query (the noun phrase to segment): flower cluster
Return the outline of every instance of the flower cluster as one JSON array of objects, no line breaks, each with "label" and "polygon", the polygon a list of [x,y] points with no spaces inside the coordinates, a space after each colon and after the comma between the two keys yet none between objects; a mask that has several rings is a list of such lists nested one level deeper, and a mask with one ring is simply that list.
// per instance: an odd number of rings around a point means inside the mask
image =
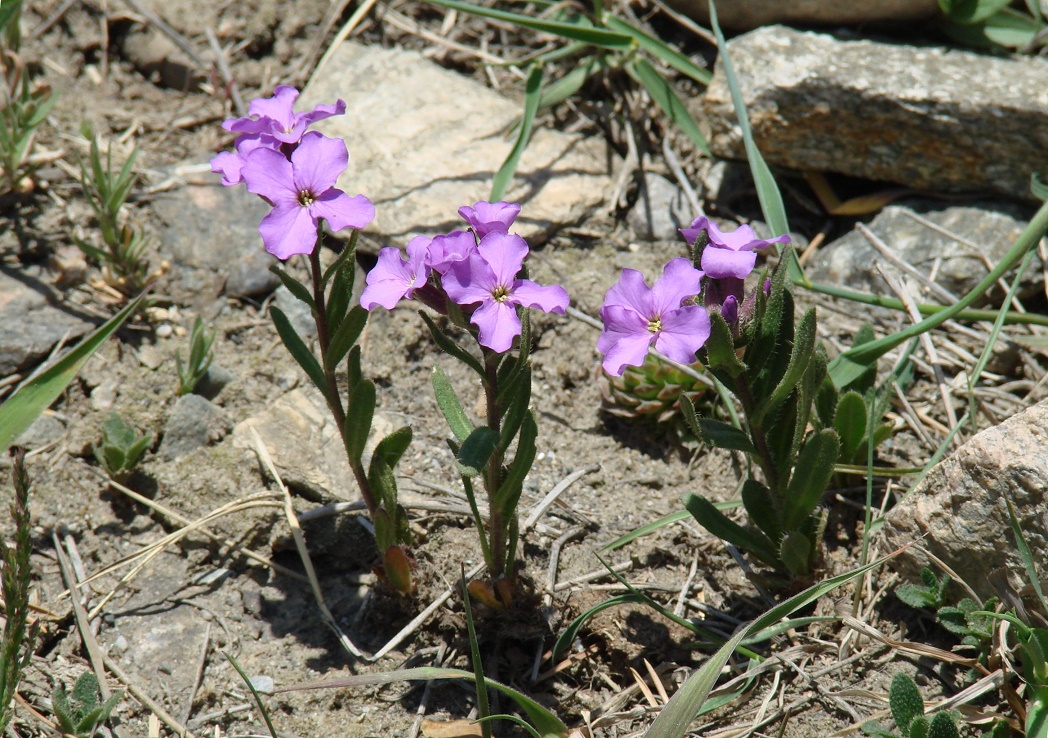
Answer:
[{"label": "flower cluster", "polygon": [[481,345],[497,353],[507,352],[522,331],[517,307],[530,308],[564,314],[570,298],[561,285],[543,286],[519,276],[530,249],[525,239],[508,231],[520,210],[519,204],[482,202],[458,210],[471,230],[458,230],[430,238],[419,235],[408,244],[406,258],[399,249],[391,247],[380,250],[378,262],[368,275],[360,304],[369,311],[378,305],[390,310],[402,299],[417,296],[428,290],[425,302],[440,310],[448,300],[461,306],[479,332],[478,339]]},{"label": "flower cluster", "polygon": [[239,134],[232,152],[222,152],[211,160],[212,171],[222,174],[222,184],[228,186],[244,183],[249,191],[260,196],[274,207],[265,217],[259,227],[266,250],[283,260],[295,254],[310,254],[316,246],[320,219],[325,220],[332,229],[363,228],[374,219],[375,212],[372,203],[362,195],[350,196],[335,187],[338,177],[348,168],[348,152],[343,140],[330,138],[306,128],[320,120],[345,113],[345,103],[341,99],[334,105],[320,105],[305,113],[293,113],[293,104],[299,94],[292,86],[276,86],[273,97],[256,99],[249,106],[249,116],[225,121],[223,128]]},{"label": "flower cluster", "polygon": [[[702,251],[698,269],[686,258],[675,258],[666,265],[662,276],[649,289],[639,271],[624,269],[619,281],[608,290],[600,313],[604,326],[597,348],[604,356],[602,367],[611,376],[621,376],[627,366],[641,366],[651,346],[677,363],[690,364],[710,336],[711,326],[707,308],[717,309],[728,324],[737,322],[745,279],[755,268],[757,251],[773,244],[789,242],[789,236],[784,235],[771,239],[759,239],[748,225],[744,225],[729,233],[724,233],[705,216],[699,216],[682,234],[691,246],[704,232],[708,241]],[[700,293],[704,293],[704,306],[695,303]]]}]

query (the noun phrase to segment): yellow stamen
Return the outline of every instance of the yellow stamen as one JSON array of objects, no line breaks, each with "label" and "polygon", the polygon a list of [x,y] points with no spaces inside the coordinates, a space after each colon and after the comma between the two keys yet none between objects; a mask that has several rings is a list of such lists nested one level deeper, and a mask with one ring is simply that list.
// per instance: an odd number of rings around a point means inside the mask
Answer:
[{"label": "yellow stamen", "polygon": [[315,202],[315,198],[313,194],[308,190],[302,190],[299,194],[299,201],[302,206],[307,207],[311,205]]},{"label": "yellow stamen", "polygon": [[653,333],[657,333],[662,330],[661,318],[657,317],[649,320],[647,327],[648,330]]},{"label": "yellow stamen", "polygon": [[503,302],[508,296],[508,290],[505,286],[499,285],[495,289],[492,295],[494,300],[498,302]]}]

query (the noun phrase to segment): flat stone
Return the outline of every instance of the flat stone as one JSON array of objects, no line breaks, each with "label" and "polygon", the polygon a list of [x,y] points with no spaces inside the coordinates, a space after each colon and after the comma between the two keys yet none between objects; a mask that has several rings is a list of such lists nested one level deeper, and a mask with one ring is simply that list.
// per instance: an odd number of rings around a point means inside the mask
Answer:
[{"label": "flat stone", "polygon": [[271,208],[257,196],[249,193],[243,186],[187,185],[155,200],[153,209],[166,225],[161,240],[176,262],[183,266],[204,268],[226,278],[226,291],[235,296],[250,296],[271,291],[278,283],[278,278],[267,271],[276,259],[265,252],[257,226]]},{"label": "flat stone", "polygon": [[229,424],[224,412],[200,395],[188,394],[179,398],[176,402],[164,429],[163,438],[157,454],[162,458],[169,461],[182,457],[197,449],[221,440],[228,430]]},{"label": "flat stone", "polygon": [[[930,274],[937,261],[936,282],[959,298],[968,292],[990,272],[985,263],[997,264],[1027,224],[1014,208],[973,205],[943,207],[940,203],[914,202],[907,205],[889,205],[866,227],[904,261],[926,275]],[[878,272],[877,265],[887,273],[902,278],[903,272],[872,246],[870,240],[857,228],[818,251],[808,271],[812,280],[888,295],[894,294]],[[1039,293],[1043,288],[1039,258],[1035,256],[1020,286],[1019,298]],[[915,215],[965,239],[963,243],[916,220]]]},{"label": "flat stone", "polygon": [[[298,110],[344,98],[348,114],[327,119],[316,127],[327,135],[345,138],[350,155],[349,169],[340,179],[340,187],[352,194],[362,193],[373,201],[378,215],[367,231],[400,242],[416,232],[443,232],[465,226],[457,214],[458,207],[489,198],[492,179],[514,144],[507,134],[522,113],[522,104],[423,58],[418,52],[345,42],[337,48],[324,70],[304,92]],[[596,139],[585,139],[536,126],[513,180],[503,199],[524,205],[515,230],[526,238],[541,238],[561,226],[575,223],[603,202],[610,187],[604,145]]]},{"label": "flat stone", "polygon": [[[880,21],[910,21],[928,18],[939,12],[937,0],[880,0],[876,2],[842,2],[835,0],[722,0],[717,3],[718,20],[723,27],[739,30],[749,30],[759,26],[779,23],[798,25],[846,25]],[[703,23],[709,23],[709,8],[707,0],[670,0],[669,4],[679,11]]]},{"label": "flat stone", "polygon": [[628,216],[628,222],[632,230],[638,237],[649,240],[674,240],[680,238],[679,228],[689,226],[695,216],[690,213],[690,207],[684,194],[680,187],[663,176],[649,172],[644,175],[643,185],[637,201],[631,209]]},{"label": "flat stone", "polygon": [[[1010,500],[1035,562],[1048,561],[1048,532],[1043,512],[1048,508],[1048,401],[1043,401],[994,427],[981,431],[932,469],[926,478],[905,499],[887,514],[885,531],[890,549],[917,542],[957,572],[983,598],[999,594],[990,582],[990,574],[1000,569],[1010,573],[1014,584],[1026,579],[1024,564],[1013,539],[1006,499]],[[895,557],[890,565],[916,581],[922,567],[932,565],[924,555],[910,548]]]},{"label": "flat stone", "polygon": [[74,344],[78,338],[94,328],[92,324],[82,319],[73,311],[64,309],[51,300],[51,288],[41,283],[37,289],[32,278],[17,279],[4,272],[0,272],[0,378],[30,369],[48,356],[56,344],[65,337],[68,346]]},{"label": "flat stone", "polygon": [[[999,58],[946,48],[899,45],[866,40],[841,40],[827,34],[797,31],[773,25],[730,40],[728,47],[757,143],[768,163],[800,170],[825,170],[929,190],[990,191],[1030,201],[1030,177],[1048,158],[1048,61],[1037,57]],[[712,83],[700,103],[712,151],[722,157],[744,158],[744,146],[731,101],[722,61],[718,61]]]},{"label": "flat stone", "polygon": [[[355,500],[360,498],[346,457],[340,434],[320,393],[310,387],[294,390],[280,398],[262,412],[239,423],[233,431],[233,444],[250,452],[253,458],[255,445],[252,429],[257,432],[266,447],[283,482],[290,488],[312,501]],[[394,430],[393,424],[378,411],[372,425],[372,438],[379,438]]]}]

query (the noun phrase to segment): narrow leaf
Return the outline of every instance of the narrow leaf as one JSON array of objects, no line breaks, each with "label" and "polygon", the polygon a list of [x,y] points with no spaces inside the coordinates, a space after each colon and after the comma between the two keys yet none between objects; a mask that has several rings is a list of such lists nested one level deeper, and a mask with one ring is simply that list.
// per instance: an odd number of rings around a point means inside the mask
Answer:
[{"label": "narrow leaf", "polygon": [[352,463],[360,463],[373,420],[376,403],[376,386],[371,380],[362,380],[354,388],[350,395],[346,413],[344,433],[347,454]]},{"label": "narrow leaf", "polygon": [[325,359],[325,366],[332,370],[339,364],[359,337],[365,326],[369,316],[368,311],[358,305],[353,307],[340,323],[330,341]]},{"label": "narrow leaf", "polygon": [[505,512],[510,515],[515,508],[519,499],[524,481],[533,464],[536,453],[535,441],[537,437],[537,425],[532,411],[528,410],[522,423],[516,453],[505,480],[495,496],[492,504]]},{"label": "narrow leaf", "polygon": [[689,139],[698,150],[710,156],[709,145],[697,123],[673,89],[669,81],[662,77],[659,73],[646,59],[638,58],[626,66],[627,72],[648,91],[652,99],[667,116]]},{"label": "narrow leaf", "polygon": [[521,119],[517,138],[506,159],[500,167],[493,179],[491,193],[489,199],[493,203],[501,200],[512,179],[532,132],[535,117],[539,108],[543,70],[542,65],[535,63],[530,68],[526,82],[525,89],[524,109]]},{"label": "narrow leaf", "polygon": [[467,351],[459,346],[439,329],[430,317],[423,311],[418,312],[429,329],[435,343],[446,353],[460,360],[476,372],[481,378],[486,379],[486,372],[478,360]]},{"label": "narrow leaf", "polygon": [[777,551],[762,533],[751,531],[739,525],[725,516],[706,498],[689,493],[684,499],[685,507],[697,521],[712,534],[752,554],[769,566],[778,569],[782,567]]},{"label": "narrow leaf", "polygon": [[787,490],[783,512],[783,530],[797,530],[819,503],[831,476],[839,453],[839,443],[835,431],[827,429],[812,436],[805,444],[799,455]]},{"label": "narrow leaf", "polygon": [[278,307],[270,306],[270,314],[279,335],[288,351],[323,395],[327,397],[328,391],[326,378],[324,372],[315,356],[308,348],[297,333],[284,313]]},{"label": "narrow leaf", "polygon": [[608,14],[604,20],[608,29],[632,36],[639,47],[666,64],[704,86],[708,86],[712,78],[712,73],[707,69],[699,66],[673,47],[633,26],[614,15]]},{"label": "narrow leaf", "polygon": [[456,457],[455,464],[461,475],[468,477],[475,477],[486,467],[499,442],[499,435],[492,429],[486,426],[481,426],[474,429],[472,433],[465,439]]},{"label": "narrow leaf", "polygon": [[474,426],[466,414],[446,373],[438,366],[434,366],[432,374],[432,382],[437,402],[453,434],[460,443],[464,442],[474,430]]},{"label": "narrow leaf", "polygon": [[313,297],[307,288],[300,282],[290,275],[278,264],[274,264],[269,267],[272,273],[276,274],[285,287],[300,301],[307,305],[311,310],[315,312],[316,306]]},{"label": "narrow leaf", "polygon": [[770,396],[760,407],[754,418],[753,422],[758,425],[765,416],[779,407],[794,389],[803,376],[813,353],[816,335],[816,310],[812,308],[805,312],[797,326],[794,338],[793,347],[787,368]]}]

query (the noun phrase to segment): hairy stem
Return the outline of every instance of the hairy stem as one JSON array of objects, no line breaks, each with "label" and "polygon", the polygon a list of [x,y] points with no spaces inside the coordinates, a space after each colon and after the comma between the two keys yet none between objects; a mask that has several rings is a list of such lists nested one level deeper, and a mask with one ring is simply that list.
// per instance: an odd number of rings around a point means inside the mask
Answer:
[{"label": "hairy stem", "polygon": [[[485,473],[485,483],[489,504],[489,539],[491,555],[494,566],[492,577],[496,579],[504,575],[507,561],[507,528],[504,513],[495,502],[495,497],[501,485],[503,457],[502,453],[497,446],[489,459]],[[500,354],[483,349],[486,375],[484,386],[487,412],[486,423],[496,434],[500,433],[501,417],[501,408],[498,399],[499,394],[497,372]]]},{"label": "hairy stem", "polygon": [[756,411],[755,403],[750,386],[744,375],[740,375],[735,382],[734,392],[742,405],[749,434],[757,451],[758,460],[764,474],[766,483],[776,496],[778,496],[780,476],[765,435],[764,431],[753,423],[752,419]]}]

